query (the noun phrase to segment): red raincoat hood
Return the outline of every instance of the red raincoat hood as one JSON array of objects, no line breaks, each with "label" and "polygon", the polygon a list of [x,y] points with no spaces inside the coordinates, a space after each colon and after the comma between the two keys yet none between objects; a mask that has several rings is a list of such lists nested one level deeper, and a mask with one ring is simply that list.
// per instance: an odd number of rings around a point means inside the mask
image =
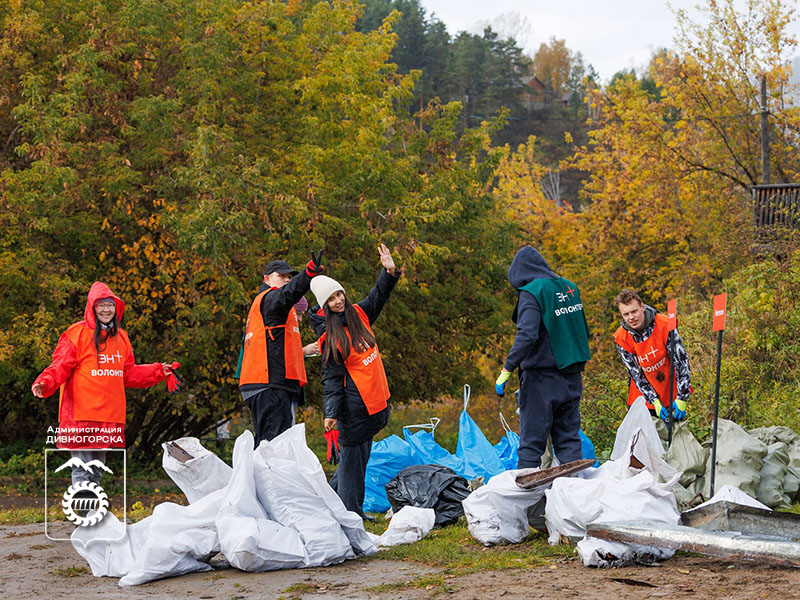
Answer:
[{"label": "red raincoat hood", "polygon": [[110,297],[114,299],[116,306],[116,318],[118,325],[121,320],[125,309],[125,302],[115,295],[105,283],[99,282],[94,282],[89,291],[84,316],[86,326],[91,329],[96,328],[96,319],[94,311],[94,306],[99,300]]}]

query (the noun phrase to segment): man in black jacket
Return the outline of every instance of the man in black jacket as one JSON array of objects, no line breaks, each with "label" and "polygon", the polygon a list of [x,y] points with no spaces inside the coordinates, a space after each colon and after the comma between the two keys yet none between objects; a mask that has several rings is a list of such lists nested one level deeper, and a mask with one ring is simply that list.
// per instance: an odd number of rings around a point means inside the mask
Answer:
[{"label": "man in black jacket", "polygon": [[496,394],[503,396],[506,383],[514,370],[520,368],[520,445],[518,451],[518,468],[539,467],[548,436],[552,439],[554,451],[560,463],[581,459],[580,426],[580,400],[582,393],[582,373],[585,361],[589,359],[588,332],[580,294],[576,285],[568,280],[555,274],[540,253],[532,247],[523,247],[515,256],[508,271],[508,281],[518,292],[518,301],[511,319],[518,325],[515,340],[495,385]]},{"label": "man in black jacket", "polygon": [[[258,292],[260,306],[257,312],[255,306],[251,307],[244,347],[240,385],[240,392],[252,415],[256,447],[262,440],[271,440],[293,425],[292,403],[302,401],[302,387],[305,383],[305,371],[302,365],[302,347],[300,343],[294,306],[310,288],[311,278],[323,271],[320,257],[312,258],[303,272],[292,269],[287,262],[280,260],[271,261],[264,270],[264,281]],[[287,376],[287,356],[293,360]],[[258,342],[250,345],[250,334]],[[253,372],[262,372],[263,376],[253,376]]]}]

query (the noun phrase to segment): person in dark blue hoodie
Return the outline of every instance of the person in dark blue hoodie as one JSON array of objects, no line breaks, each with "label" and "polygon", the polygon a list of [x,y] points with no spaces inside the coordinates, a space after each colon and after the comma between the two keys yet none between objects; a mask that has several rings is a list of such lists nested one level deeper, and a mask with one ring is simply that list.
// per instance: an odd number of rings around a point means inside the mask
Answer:
[{"label": "person in dark blue hoodie", "polygon": [[580,424],[580,401],[582,393],[582,372],[589,357],[588,330],[579,290],[575,284],[553,272],[546,261],[536,249],[526,246],[516,254],[508,271],[508,282],[518,291],[518,300],[511,318],[517,327],[516,337],[495,385],[496,394],[503,396],[510,374],[519,367],[520,442],[518,453],[518,468],[539,467],[546,448],[547,437],[551,437],[555,455],[562,464],[581,459]]}]

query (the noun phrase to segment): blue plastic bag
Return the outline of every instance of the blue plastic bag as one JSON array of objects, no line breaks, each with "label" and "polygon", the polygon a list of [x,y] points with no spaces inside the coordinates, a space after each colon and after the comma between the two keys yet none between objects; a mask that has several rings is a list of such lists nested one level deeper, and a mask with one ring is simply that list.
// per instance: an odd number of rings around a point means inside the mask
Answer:
[{"label": "blue plastic bag", "polygon": [[469,415],[467,410],[470,394],[470,385],[464,385],[464,407],[459,420],[459,433],[457,447],[455,456],[462,462],[462,470],[457,472],[468,480],[481,476],[487,481],[492,477],[506,470],[497,453],[475,422]]},{"label": "blue plastic bag", "polygon": [[518,460],[518,451],[520,440],[519,435],[511,429],[502,413],[500,413],[500,417],[501,423],[505,431],[505,435],[501,439],[494,447],[503,466],[508,470],[512,470],[517,468]]},{"label": "blue plastic bag", "polygon": [[[419,464],[437,464],[448,467],[458,474],[463,476],[463,461],[449,452],[435,441],[434,436],[434,432],[436,427],[441,420],[434,416],[429,424],[410,425],[403,428],[403,434],[404,438],[417,454],[421,460]],[[413,433],[410,432],[410,428],[420,428],[420,431]]]},{"label": "blue plastic bag", "polygon": [[[581,442],[581,446],[582,456],[584,459],[591,458],[597,459],[595,449],[593,443],[587,435],[581,429],[579,432]],[[599,461],[595,460],[595,463],[591,466],[595,467],[599,467],[600,465]]]},{"label": "blue plastic bag", "polygon": [[364,512],[385,512],[391,507],[384,486],[406,467],[422,463],[420,458],[411,446],[403,439],[395,435],[391,435],[377,442],[373,442],[370,458],[367,465],[365,476],[365,493],[363,507]]}]

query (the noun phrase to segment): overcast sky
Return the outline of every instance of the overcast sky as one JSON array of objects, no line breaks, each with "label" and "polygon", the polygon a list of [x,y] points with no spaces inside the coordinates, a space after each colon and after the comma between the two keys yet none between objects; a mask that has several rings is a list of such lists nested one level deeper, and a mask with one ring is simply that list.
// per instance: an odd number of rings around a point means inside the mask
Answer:
[{"label": "overcast sky", "polygon": [[[633,68],[639,70],[647,65],[653,52],[660,47],[672,47],[676,29],[674,16],[664,0],[419,0],[429,17],[433,14],[445,23],[451,35],[464,30],[479,34],[482,24],[504,14],[519,17],[511,20],[510,29],[521,29],[524,35],[513,37],[532,55],[541,43],[546,43],[553,37],[565,40],[568,49],[582,52],[585,64],[592,64],[602,80],[607,82],[616,71]],[[670,0],[671,7],[685,9],[691,15],[699,16],[694,6],[701,0]],[[800,26],[796,20],[791,29],[797,37]]]}]

